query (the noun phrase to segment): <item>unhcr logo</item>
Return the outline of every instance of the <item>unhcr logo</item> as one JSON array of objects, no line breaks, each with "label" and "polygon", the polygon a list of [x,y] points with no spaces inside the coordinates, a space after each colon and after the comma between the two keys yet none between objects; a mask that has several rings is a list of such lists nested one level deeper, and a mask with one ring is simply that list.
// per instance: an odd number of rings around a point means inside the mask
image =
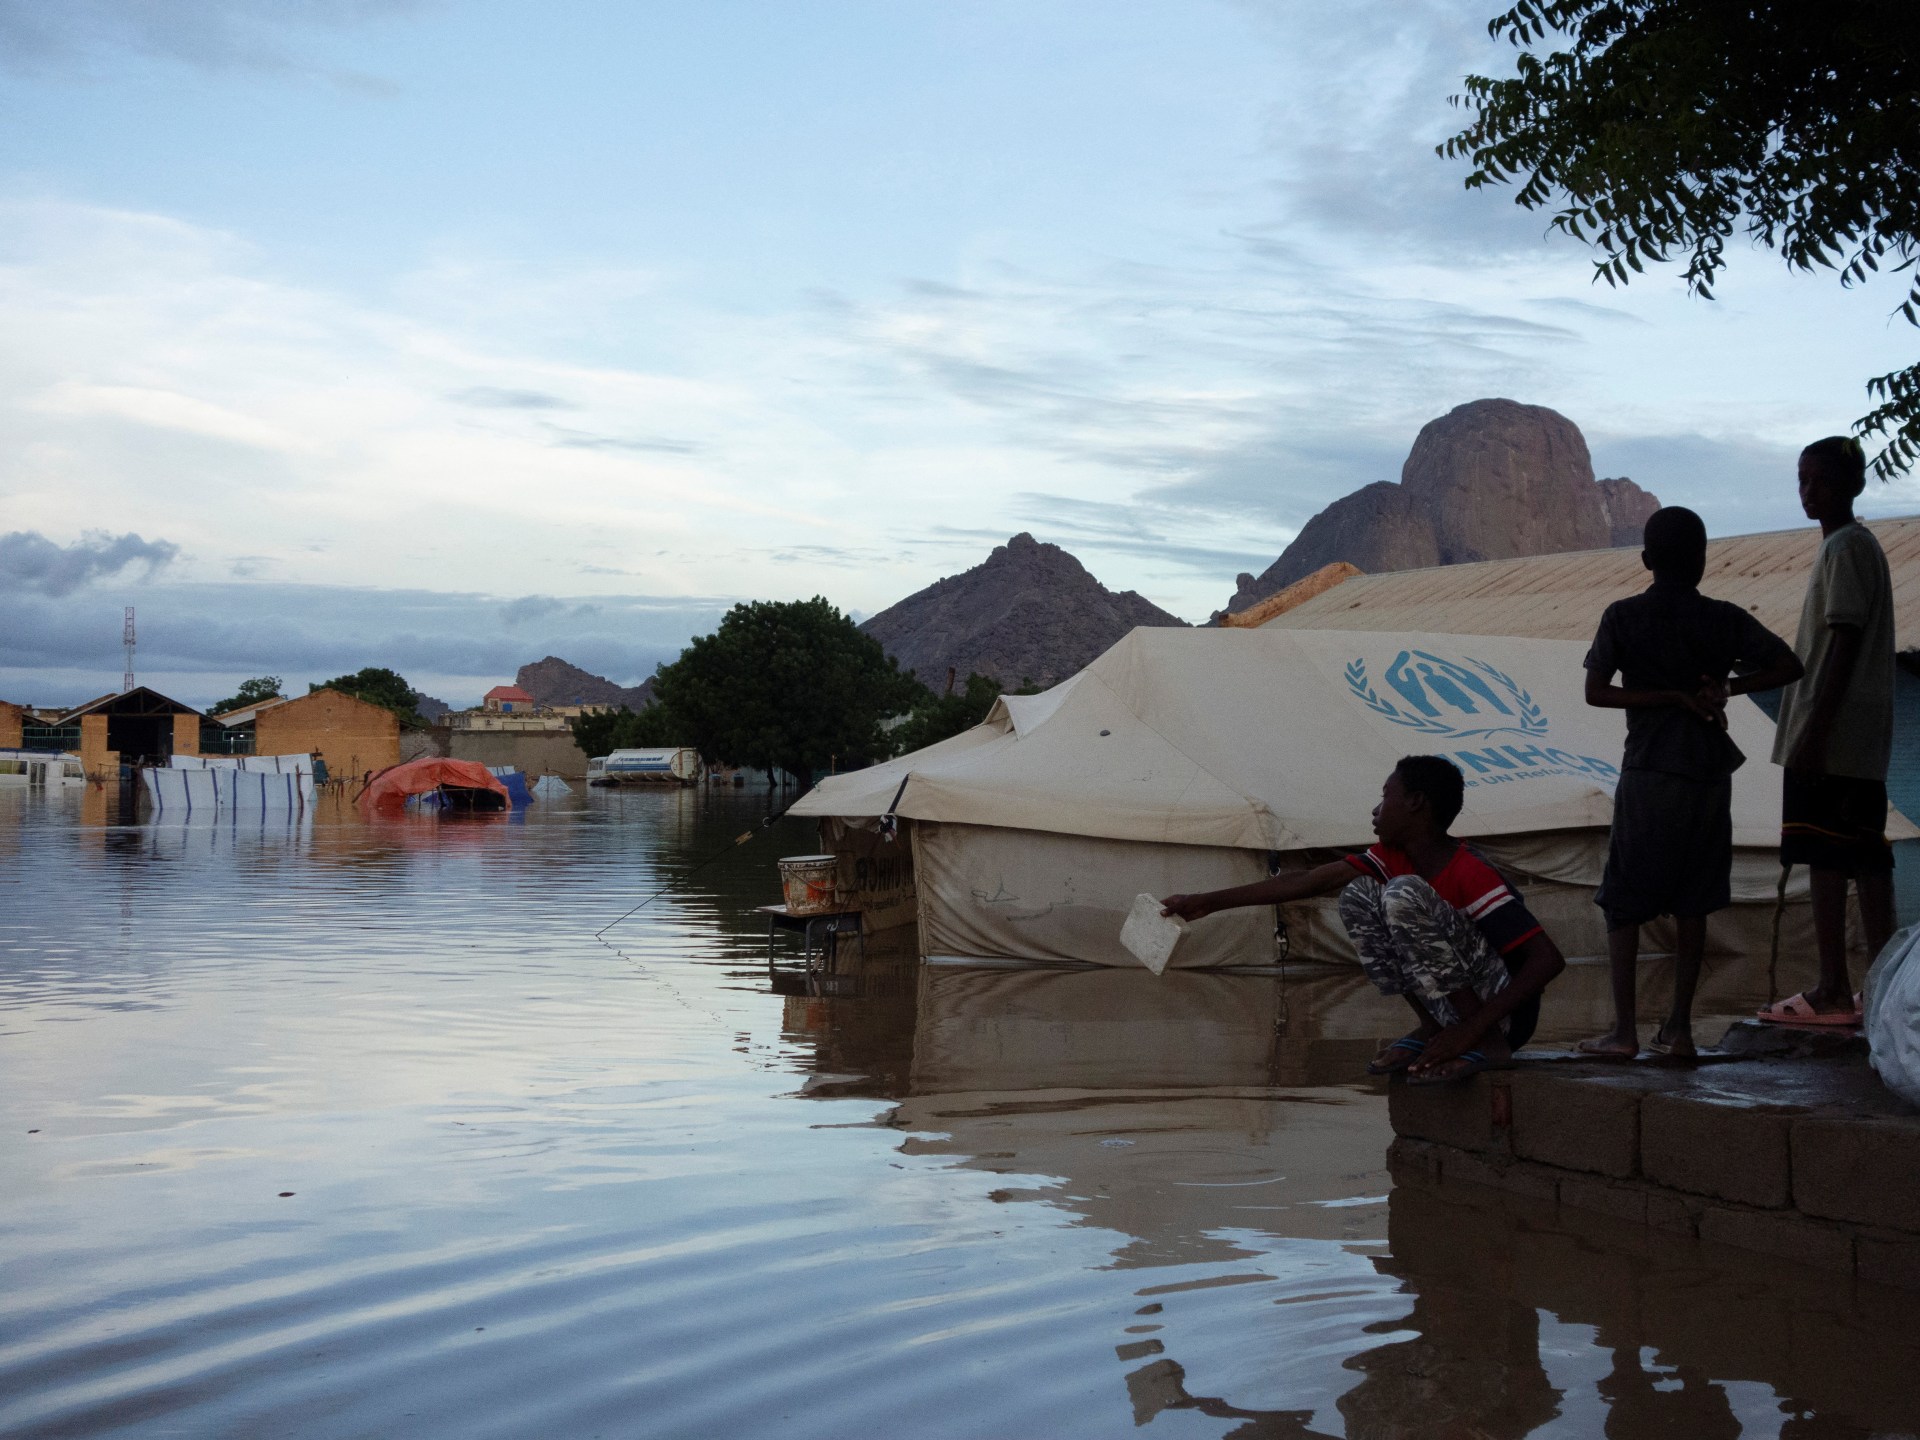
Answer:
[{"label": "unhcr logo", "polygon": [[1401,650],[1380,676],[1392,699],[1373,683],[1364,657],[1351,660],[1343,671],[1350,691],[1367,709],[1386,720],[1435,739],[1478,740],[1479,747],[1448,752],[1465,774],[1467,786],[1508,782],[1541,775],[1571,775],[1601,782],[1610,788],[1618,781],[1618,767],[1604,760],[1540,745],[1485,743],[1497,736],[1515,736],[1523,741],[1545,737],[1549,727],[1543,708],[1523,685],[1497,667],[1470,656],[1457,661],[1424,650]]},{"label": "unhcr logo", "polygon": [[1369,681],[1365,660],[1358,657],[1345,667],[1348,687],[1377,715],[1426,735],[1465,738],[1510,734],[1528,737],[1543,735],[1549,727],[1540,705],[1513,678],[1488,663],[1467,656],[1465,666],[1423,650],[1402,650],[1385,671],[1383,682],[1400,697],[1400,705],[1382,696]]}]

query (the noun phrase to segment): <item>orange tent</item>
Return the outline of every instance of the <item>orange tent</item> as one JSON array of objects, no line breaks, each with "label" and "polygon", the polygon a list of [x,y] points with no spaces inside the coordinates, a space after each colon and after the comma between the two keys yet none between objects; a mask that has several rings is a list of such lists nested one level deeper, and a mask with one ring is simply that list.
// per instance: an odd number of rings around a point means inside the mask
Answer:
[{"label": "orange tent", "polygon": [[473,808],[504,809],[510,804],[509,790],[479,762],[433,757],[427,757],[387,768],[375,776],[358,798],[357,803],[364,815],[398,812],[410,796],[441,790],[473,792],[464,798],[480,801],[482,795],[498,796],[497,801],[485,800]]}]

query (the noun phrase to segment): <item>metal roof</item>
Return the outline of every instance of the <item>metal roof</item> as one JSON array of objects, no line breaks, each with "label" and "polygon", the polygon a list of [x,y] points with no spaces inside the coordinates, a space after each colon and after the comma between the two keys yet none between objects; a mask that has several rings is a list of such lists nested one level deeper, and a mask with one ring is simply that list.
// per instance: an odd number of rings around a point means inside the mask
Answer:
[{"label": "metal roof", "polygon": [[[1265,622],[1283,628],[1490,634],[1549,639],[1590,640],[1608,603],[1644,589],[1650,580],[1636,547],[1470,563],[1353,577]],[[1812,528],[1710,540],[1702,593],[1742,605],[1790,643],[1794,640],[1809,571],[1821,539],[1820,530]],[[1892,577],[1897,643],[1902,651],[1920,646],[1920,516],[1866,521],[1886,552]]]},{"label": "metal roof", "polygon": [[182,713],[199,714],[194,708],[165,696],[144,685],[125,692],[113,692],[86,703],[61,715],[55,723],[65,725],[85,715],[100,712],[147,717]]}]

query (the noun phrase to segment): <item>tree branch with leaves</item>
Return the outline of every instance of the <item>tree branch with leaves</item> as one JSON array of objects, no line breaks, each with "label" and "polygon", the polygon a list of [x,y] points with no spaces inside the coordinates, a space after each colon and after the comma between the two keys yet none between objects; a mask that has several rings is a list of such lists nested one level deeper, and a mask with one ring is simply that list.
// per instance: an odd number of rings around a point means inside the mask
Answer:
[{"label": "tree branch with leaves", "polygon": [[[1685,258],[1684,279],[1692,292],[1708,299],[1726,260],[1726,241],[1741,230],[1800,270],[1832,269],[1850,287],[1885,269],[1901,276],[1906,291],[1896,313],[1920,326],[1920,5],[1912,0],[1523,0],[1489,22],[1489,32],[1518,48],[1513,76],[1470,76],[1455,103],[1474,112],[1473,122],[1438,148],[1443,156],[1470,161],[1468,188],[1517,183],[1516,203],[1551,213],[1551,227],[1597,249],[1596,278],[1621,286],[1648,266]],[[1856,433],[1886,441],[1873,465],[1883,479],[1905,471],[1920,457],[1920,368],[1919,364],[1866,381],[1875,408],[1855,422]]]}]

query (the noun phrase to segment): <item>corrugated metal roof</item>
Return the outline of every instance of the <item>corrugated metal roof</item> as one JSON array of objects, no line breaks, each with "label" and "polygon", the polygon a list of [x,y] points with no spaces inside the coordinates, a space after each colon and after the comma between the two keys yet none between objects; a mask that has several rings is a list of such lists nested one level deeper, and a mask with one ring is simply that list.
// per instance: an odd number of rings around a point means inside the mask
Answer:
[{"label": "corrugated metal roof", "polygon": [[[1636,548],[1625,548],[1489,561],[1354,577],[1266,622],[1270,626],[1307,629],[1401,630],[1589,641],[1607,604],[1645,588],[1649,580]],[[1741,605],[1790,642],[1794,639],[1808,574],[1821,538],[1817,527],[1711,540],[1702,592]],[[1866,522],[1887,554],[1892,577],[1897,641],[1903,651],[1920,645],[1920,516]]]}]

